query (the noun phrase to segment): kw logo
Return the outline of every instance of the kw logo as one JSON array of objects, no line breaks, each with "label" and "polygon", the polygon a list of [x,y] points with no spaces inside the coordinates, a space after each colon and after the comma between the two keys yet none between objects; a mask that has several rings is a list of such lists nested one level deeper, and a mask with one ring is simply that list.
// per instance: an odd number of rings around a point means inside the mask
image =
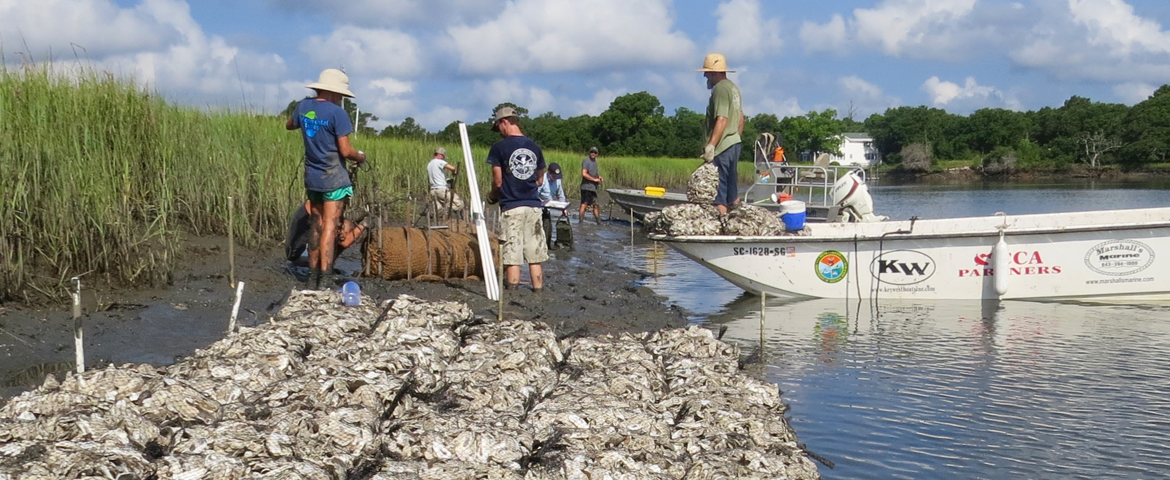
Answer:
[{"label": "kw logo", "polygon": [[871,275],[881,283],[896,285],[910,285],[922,282],[930,278],[936,272],[936,265],[932,258],[924,253],[912,250],[899,250],[897,251],[886,252],[874,259],[870,266]]}]

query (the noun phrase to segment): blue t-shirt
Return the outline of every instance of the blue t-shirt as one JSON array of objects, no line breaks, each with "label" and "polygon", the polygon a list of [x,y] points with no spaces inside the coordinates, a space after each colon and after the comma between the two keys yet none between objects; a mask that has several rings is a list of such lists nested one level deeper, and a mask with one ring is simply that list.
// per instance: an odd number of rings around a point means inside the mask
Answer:
[{"label": "blue t-shirt", "polygon": [[298,103],[293,116],[293,124],[301,130],[305,148],[305,165],[304,178],[305,188],[311,191],[328,192],[352,185],[341,157],[337,139],[351,134],[353,130],[352,124],[343,108],[329,101],[319,101],[314,98],[307,98]]},{"label": "blue t-shirt", "polygon": [[501,166],[503,173],[503,182],[500,192],[500,204],[502,212],[517,207],[526,206],[539,208],[542,204],[539,197],[538,176],[546,167],[542,151],[532,140],[524,136],[509,136],[494,144],[491,148],[487,158],[488,163],[493,166]]}]

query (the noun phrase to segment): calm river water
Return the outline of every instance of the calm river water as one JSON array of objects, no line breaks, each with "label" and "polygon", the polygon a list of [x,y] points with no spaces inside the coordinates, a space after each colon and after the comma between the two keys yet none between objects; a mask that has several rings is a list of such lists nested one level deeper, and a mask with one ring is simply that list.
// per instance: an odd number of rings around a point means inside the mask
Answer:
[{"label": "calm river water", "polygon": [[[760,301],[663,245],[639,241],[624,252],[633,267],[658,273],[645,284],[695,314],[692,321],[712,329],[728,326],[724,339],[739,344],[745,353],[761,347],[768,379],[781,385],[793,426],[809,449],[835,462],[835,469],[820,467],[826,479],[1022,478],[1033,479],[1170,478],[1170,304],[1118,305],[1028,302],[882,302],[876,305],[839,300],[769,301],[760,320]],[[1058,184],[871,186],[877,212],[896,219],[991,215],[999,211],[1012,214],[1170,206],[1170,185],[1085,182]]]}]

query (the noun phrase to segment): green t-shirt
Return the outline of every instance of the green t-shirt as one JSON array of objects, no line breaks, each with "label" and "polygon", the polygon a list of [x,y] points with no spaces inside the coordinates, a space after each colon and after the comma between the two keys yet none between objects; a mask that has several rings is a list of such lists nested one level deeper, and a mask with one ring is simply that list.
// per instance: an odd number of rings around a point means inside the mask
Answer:
[{"label": "green t-shirt", "polygon": [[729,79],[724,79],[715,85],[712,92],[706,114],[707,128],[708,135],[713,130],[717,117],[724,117],[729,120],[722,137],[717,144],[715,151],[717,155],[736,143],[741,143],[741,138],[739,134],[739,128],[742,111],[741,97],[739,88]]}]

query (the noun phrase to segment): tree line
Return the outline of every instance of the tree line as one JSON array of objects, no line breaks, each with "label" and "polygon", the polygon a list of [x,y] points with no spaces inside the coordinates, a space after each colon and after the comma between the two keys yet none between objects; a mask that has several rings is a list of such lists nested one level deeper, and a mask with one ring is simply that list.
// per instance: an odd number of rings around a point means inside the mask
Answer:
[{"label": "tree line", "polygon": [[[1170,148],[1170,85],[1163,85],[1147,99],[1131,107],[1123,104],[1097,102],[1073,95],[1059,107],[1047,107],[1034,111],[1016,111],[998,108],[984,108],[965,116],[926,106],[888,108],[859,122],[850,115],[841,118],[833,108],[781,119],[767,112],[745,118],[743,161],[752,160],[752,144],[761,132],[775,133],[788,153],[790,162],[803,151],[810,157],[822,152],[839,153],[841,132],[865,132],[872,136],[886,163],[908,170],[928,170],[940,161],[968,161],[981,164],[985,173],[1009,172],[1014,169],[1060,169],[1082,164],[1094,169],[1113,164],[1130,170],[1165,162]],[[507,103],[495,107],[512,106],[520,114],[523,131],[546,149],[584,152],[597,145],[606,156],[697,158],[707,131],[704,114],[680,106],[669,117],[658,99],[648,92],[639,92],[618,96],[600,116],[583,115],[564,118],[550,111],[534,116],[523,106]],[[429,132],[410,117],[377,131],[367,125],[378,118],[368,113],[359,114],[358,135],[425,139],[452,144],[459,141],[457,121],[436,132]],[[488,146],[500,138],[491,129],[491,113],[484,120],[467,125],[471,142]],[[352,116],[356,107],[346,104]]]}]

